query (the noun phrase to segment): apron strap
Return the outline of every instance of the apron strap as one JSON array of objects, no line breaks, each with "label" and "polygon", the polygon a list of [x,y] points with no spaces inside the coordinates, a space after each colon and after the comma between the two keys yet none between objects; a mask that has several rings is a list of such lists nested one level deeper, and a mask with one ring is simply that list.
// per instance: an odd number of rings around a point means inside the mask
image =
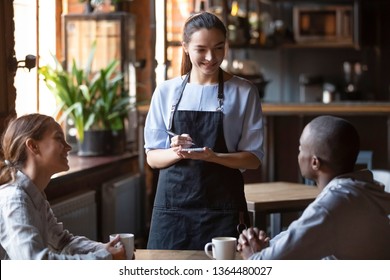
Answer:
[{"label": "apron strap", "polygon": [[223,107],[224,91],[224,84],[223,75],[223,71],[220,67],[219,69],[219,73],[218,80],[219,83],[218,88],[218,101],[219,105],[216,111],[223,111]]},{"label": "apron strap", "polygon": [[168,131],[171,131],[173,119],[173,116],[177,109],[177,105],[178,105],[182,97],[184,90],[185,87],[188,82],[190,74],[190,72],[188,72],[185,77],[180,87],[178,95],[171,108],[170,116],[169,121]]}]

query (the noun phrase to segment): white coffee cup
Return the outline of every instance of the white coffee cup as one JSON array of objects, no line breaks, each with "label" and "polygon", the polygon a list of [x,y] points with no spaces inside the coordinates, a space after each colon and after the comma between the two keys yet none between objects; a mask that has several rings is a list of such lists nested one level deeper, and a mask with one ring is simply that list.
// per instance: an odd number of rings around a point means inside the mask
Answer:
[{"label": "white coffee cup", "polygon": [[[214,237],[216,238],[212,238],[212,242],[207,243],[204,248],[204,250],[206,254],[210,259],[223,260],[231,260],[235,259],[237,240],[235,237]],[[212,256],[210,253],[209,248],[212,247]]]},{"label": "white coffee cup", "polygon": [[111,242],[118,234],[120,236],[120,240],[124,247],[126,252],[126,258],[130,260],[133,258],[134,250],[134,234],[128,233],[120,233],[116,234],[109,234],[111,235],[109,237]]}]

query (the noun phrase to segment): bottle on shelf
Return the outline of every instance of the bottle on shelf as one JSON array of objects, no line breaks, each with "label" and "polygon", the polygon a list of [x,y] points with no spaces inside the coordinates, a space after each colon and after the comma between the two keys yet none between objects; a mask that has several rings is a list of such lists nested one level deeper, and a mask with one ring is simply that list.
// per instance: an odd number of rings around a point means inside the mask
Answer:
[{"label": "bottle on shelf", "polygon": [[233,44],[244,44],[249,43],[250,37],[250,27],[247,15],[241,8],[239,5],[239,1],[233,1],[230,10],[230,14],[228,14],[227,19],[228,34],[229,42]]},{"label": "bottle on shelf", "polygon": [[207,3],[203,0],[196,0],[195,7],[196,7],[195,9],[195,13],[204,11],[208,11],[209,7],[208,6],[208,0]]}]

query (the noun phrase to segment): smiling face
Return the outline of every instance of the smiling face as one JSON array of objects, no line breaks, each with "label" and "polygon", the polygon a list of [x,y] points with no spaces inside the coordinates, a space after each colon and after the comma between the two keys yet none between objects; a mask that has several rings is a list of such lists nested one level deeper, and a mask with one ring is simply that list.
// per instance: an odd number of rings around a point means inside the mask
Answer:
[{"label": "smiling face", "polygon": [[217,75],[219,67],[221,64],[225,56],[225,36],[219,29],[215,28],[208,29],[202,28],[192,34],[191,39],[188,43],[183,43],[183,47],[185,51],[189,55],[192,65],[192,71],[196,71],[200,75],[207,77],[214,77]]},{"label": "smiling face", "polygon": [[67,143],[65,139],[64,134],[59,124],[52,120],[47,129],[40,140],[36,140],[36,143],[39,154],[38,160],[39,166],[45,168],[46,172],[53,174],[60,172],[65,171],[69,169],[68,160],[68,153],[71,149],[71,146]]}]

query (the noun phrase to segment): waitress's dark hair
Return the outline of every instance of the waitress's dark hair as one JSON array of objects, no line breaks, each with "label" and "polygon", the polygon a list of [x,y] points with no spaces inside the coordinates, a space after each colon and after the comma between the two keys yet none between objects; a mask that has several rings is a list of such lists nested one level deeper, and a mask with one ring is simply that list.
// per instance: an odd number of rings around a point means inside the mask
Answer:
[{"label": "waitress's dark hair", "polygon": [[[223,22],[215,15],[211,13],[207,12],[201,12],[193,15],[188,18],[185,23],[183,30],[183,34],[182,36],[183,42],[188,44],[191,40],[192,34],[199,30],[204,28],[209,30],[215,28],[221,31],[226,39],[227,31],[225,26]],[[192,68],[192,64],[190,60],[189,55],[185,53],[183,48],[181,68],[181,75],[187,74]]]}]

